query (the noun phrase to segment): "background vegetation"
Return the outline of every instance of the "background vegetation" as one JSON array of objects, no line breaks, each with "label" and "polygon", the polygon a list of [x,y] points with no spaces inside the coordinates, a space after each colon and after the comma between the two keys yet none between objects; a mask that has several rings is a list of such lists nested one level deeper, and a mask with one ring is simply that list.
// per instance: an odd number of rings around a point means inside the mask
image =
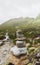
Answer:
[{"label": "background vegetation", "polygon": [[[40,34],[40,15],[35,18],[28,18],[30,17],[24,18],[16,18],[18,19],[14,18],[16,19],[11,19],[7,21],[1,25],[0,26],[0,38],[3,38],[4,37],[4,33],[8,32],[10,37],[10,38],[15,40],[16,36],[15,33],[17,29],[22,29],[23,32],[27,39],[26,42],[28,42],[32,43],[33,41],[34,38],[39,34]],[[40,42],[39,40],[36,42]],[[31,39],[32,41],[28,40]]]}]

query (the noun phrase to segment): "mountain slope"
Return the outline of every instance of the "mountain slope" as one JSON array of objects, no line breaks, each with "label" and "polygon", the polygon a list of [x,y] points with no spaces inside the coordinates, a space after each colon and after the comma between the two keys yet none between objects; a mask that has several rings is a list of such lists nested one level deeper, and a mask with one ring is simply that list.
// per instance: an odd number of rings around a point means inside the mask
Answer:
[{"label": "mountain slope", "polygon": [[0,26],[0,30],[6,31],[7,30],[11,32],[12,30],[12,32],[16,30],[18,28],[23,29],[36,28],[38,29],[40,26],[40,17],[35,19],[33,18],[23,18],[11,19],[4,23]]}]

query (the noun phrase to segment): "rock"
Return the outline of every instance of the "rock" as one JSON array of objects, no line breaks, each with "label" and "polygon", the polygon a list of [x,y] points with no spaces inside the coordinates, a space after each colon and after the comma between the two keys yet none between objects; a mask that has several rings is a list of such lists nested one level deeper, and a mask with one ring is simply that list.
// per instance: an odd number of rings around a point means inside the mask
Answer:
[{"label": "rock", "polygon": [[6,41],[5,45],[1,46],[0,49],[0,65],[5,63],[7,60],[10,54],[10,51],[11,45],[7,44],[7,43]]},{"label": "rock", "polygon": [[22,65],[30,63],[29,62],[28,56],[26,55],[24,55],[17,57],[11,54],[9,57],[8,61],[9,61],[7,65],[10,63],[14,64],[15,65]]}]

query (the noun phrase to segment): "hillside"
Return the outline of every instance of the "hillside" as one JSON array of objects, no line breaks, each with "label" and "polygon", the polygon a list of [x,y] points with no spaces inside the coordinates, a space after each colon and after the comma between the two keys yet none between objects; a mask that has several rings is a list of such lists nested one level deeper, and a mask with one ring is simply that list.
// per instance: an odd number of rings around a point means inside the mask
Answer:
[{"label": "hillside", "polygon": [[34,29],[32,28],[39,29],[40,29],[40,17],[35,18],[37,19],[31,18],[23,18],[11,19],[7,21],[0,26],[0,31],[6,31],[7,30],[11,32],[11,31],[14,32],[17,28],[25,30],[23,29],[32,29],[30,28]]}]

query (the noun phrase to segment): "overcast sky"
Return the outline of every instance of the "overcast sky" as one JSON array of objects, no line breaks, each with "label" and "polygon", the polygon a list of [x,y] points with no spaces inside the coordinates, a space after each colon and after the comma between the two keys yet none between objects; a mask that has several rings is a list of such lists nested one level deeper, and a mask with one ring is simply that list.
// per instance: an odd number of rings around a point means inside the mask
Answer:
[{"label": "overcast sky", "polygon": [[36,17],[39,13],[40,15],[40,0],[0,0],[0,24],[4,22],[9,19],[13,18],[24,17]]}]

